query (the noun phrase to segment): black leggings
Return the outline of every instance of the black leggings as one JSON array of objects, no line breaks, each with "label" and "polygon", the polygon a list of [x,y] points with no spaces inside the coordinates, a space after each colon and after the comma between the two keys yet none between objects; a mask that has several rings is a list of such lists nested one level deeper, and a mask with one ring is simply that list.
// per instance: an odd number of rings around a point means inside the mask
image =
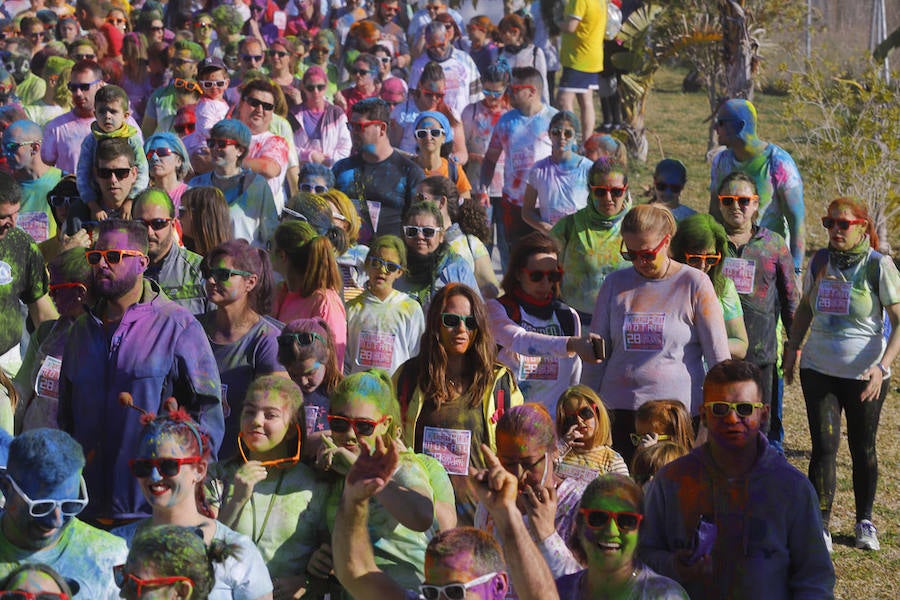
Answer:
[{"label": "black leggings", "polygon": [[852,473],[856,510],[856,521],[871,520],[878,475],[876,447],[876,436],[882,406],[890,385],[889,378],[884,380],[878,398],[872,401],[862,402],[860,396],[868,381],[838,378],[809,369],[800,369],[800,376],[806,407],[812,443],[812,452],[808,475],[818,495],[824,526],[829,524],[836,485],[836,456],[840,440],[841,414],[842,408],[846,415],[848,444],[852,460]]}]

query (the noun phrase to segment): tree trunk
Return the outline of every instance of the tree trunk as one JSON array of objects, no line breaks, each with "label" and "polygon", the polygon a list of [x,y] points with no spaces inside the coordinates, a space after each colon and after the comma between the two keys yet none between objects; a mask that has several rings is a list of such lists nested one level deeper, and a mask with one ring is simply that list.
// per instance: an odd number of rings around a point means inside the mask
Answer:
[{"label": "tree trunk", "polygon": [[752,101],[754,88],[753,75],[756,59],[757,44],[750,36],[748,26],[748,16],[743,7],[743,0],[718,0],[721,26],[723,34],[722,50],[725,79],[725,92],[729,98],[742,98]]}]

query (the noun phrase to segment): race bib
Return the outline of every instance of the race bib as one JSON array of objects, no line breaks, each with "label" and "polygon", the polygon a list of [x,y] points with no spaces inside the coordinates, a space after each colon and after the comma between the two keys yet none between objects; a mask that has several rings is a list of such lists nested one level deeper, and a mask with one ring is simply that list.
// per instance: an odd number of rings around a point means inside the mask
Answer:
[{"label": "race bib", "polygon": [[756,262],[754,260],[750,260],[732,257],[725,257],[723,264],[723,274],[734,282],[736,289],[739,294],[752,294],[754,289]]},{"label": "race bib", "polygon": [[38,396],[42,396],[47,398],[58,399],[59,387],[59,381],[61,366],[61,359],[51,356],[47,356],[41,365],[35,384],[35,391]]},{"label": "race bib", "polygon": [[468,469],[471,446],[472,433],[468,430],[449,429],[425,426],[423,434],[423,452],[439,461],[444,467],[448,474],[455,475],[468,475]]},{"label": "race bib", "polygon": [[573,479],[588,483],[594,480],[599,474],[599,470],[591,469],[587,467],[562,462],[556,465],[555,471],[558,476],[564,479]]},{"label": "race bib", "polygon": [[823,279],[820,283],[817,294],[816,301],[816,310],[821,313],[839,315],[849,315],[850,299],[852,283],[838,280]]},{"label": "race bib", "polygon": [[366,367],[374,367],[388,369],[391,367],[394,347],[395,334],[376,331],[362,331],[359,335],[359,348],[357,358],[357,364]]},{"label": "race bib", "polygon": [[380,213],[381,207],[381,203],[376,201],[372,201],[366,200],[366,202],[373,230],[373,231],[377,231],[378,227]]},{"label": "race bib", "polygon": [[551,357],[529,356],[519,355],[519,368],[518,379],[521,381],[529,380],[533,381],[540,380],[542,381],[547,380],[554,381],[558,379],[559,373],[559,361],[557,357]]},{"label": "race bib", "polygon": [[646,351],[650,352],[663,350],[663,336],[666,313],[626,313],[623,325],[623,338],[626,351]]},{"label": "race bib", "polygon": [[38,210],[33,212],[20,212],[17,221],[17,226],[26,232],[38,243],[45,241],[49,238],[49,216],[44,212]]}]

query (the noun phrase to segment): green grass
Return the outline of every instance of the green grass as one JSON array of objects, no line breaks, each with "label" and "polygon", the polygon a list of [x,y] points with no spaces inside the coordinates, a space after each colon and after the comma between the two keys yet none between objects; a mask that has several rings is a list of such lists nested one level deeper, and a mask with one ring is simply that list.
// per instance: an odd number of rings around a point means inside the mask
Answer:
[{"label": "green grass", "polygon": [[[878,528],[882,550],[876,554],[853,549],[854,507],[849,454],[844,433],[838,457],[838,486],[831,525],[835,549],[833,557],[837,575],[836,598],[897,598],[900,591],[900,540],[897,529],[900,519],[900,452],[894,438],[900,429],[900,390],[895,388],[884,403],[878,441],[880,478],[873,519]],[[663,68],[658,74],[647,107],[646,119],[650,149],[647,164],[632,162],[629,166],[632,187],[648,187],[652,180],[652,168],[663,157],[677,158],[686,164],[690,178],[681,198],[685,204],[702,211],[708,208],[709,165],[705,159],[709,110],[705,93],[683,94],[680,89],[684,71]],[[803,396],[797,382],[786,390],[784,413],[786,436],[786,454],[794,465],[803,472],[807,470],[810,451],[810,442]],[[754,100],[759,113],[758,132],[761,138],[792,150],[788,135],[793,124],[782,117],[782,109],[789,98],[757,94]],[[824,211],[823,199],[806,196],[808,248],[814,250],[824,245],[825,238],[817,221]]]}]

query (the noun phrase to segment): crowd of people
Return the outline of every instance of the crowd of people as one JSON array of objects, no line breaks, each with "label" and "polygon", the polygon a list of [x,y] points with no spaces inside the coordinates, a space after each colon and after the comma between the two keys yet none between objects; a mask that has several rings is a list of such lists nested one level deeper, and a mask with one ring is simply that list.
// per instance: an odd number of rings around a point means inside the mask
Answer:
[{"label": "crowd of people", "polygon": [[[721,147],[710,164],[708,212],[682,204],[688,169],[673,157],[659,161],[647,188],[630,178],[615,55],[617,30],[639,1],[536,0],[495,19],[480,13],[467,20],[444,0],[51,0],[6,0],[0,7],[0,423],[0,598],[366,599],[582,599],[833,598],[831,522],[842,411],[853,463],[854,547],[879,550],[873,512],[878,474],[876,433],[900,341],[900,275],[863,202],[837,197],[821,213],[829,244],[806,258],[804,185],[789,152],[758,137],[756,108],[747,99],[724,100],[713,119]],[[798,364],[813,444],[807,477],[783,456],[782,398]]]}]

